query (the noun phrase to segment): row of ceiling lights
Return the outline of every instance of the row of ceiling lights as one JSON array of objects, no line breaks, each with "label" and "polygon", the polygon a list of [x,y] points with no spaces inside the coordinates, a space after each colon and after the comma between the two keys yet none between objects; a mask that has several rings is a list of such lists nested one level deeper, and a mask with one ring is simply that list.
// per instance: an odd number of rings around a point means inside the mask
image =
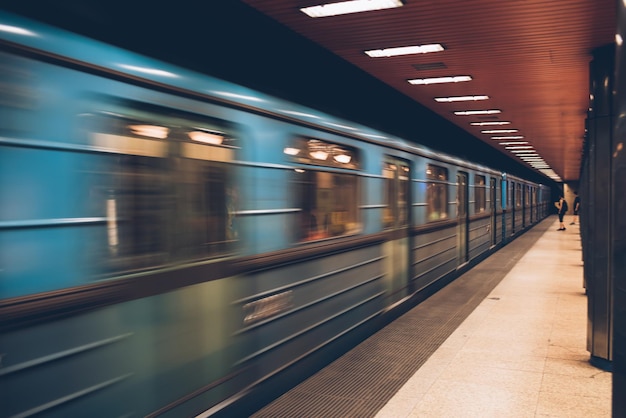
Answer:
[{"label": "row of ceiling lights", "polygon": [[[481,129],[481,134],[492,135],[491,139],[496,141],[512,154],[554,180],[561,181],[560,177],[556,174],[531,145],[526,141],[521,141],[525,136],[517,134],[518,129]],[[310,17],[318,18],[353,13],[394,8],[403,6],[402,0],[350,0],[313,6],[299,9]],[[421,45],[389,48],[364,51],[367,55],[373,58],[389,57],[402,55],[430,53],[444,51],[444,47],[440,44]],[[454,83],[471,81],[472,77],[468,75],[452,76],[414,79],[406,80],[412,85],[426,85],[446,83]],[[470,96],[436,97],[433,99],[440,103],[448,103],[489,100],[489,95],[474,95]],[[458,116],[490,115],[502,113],[500,109],[487,109],[485,110],[465,110],[452,112]],[[512,124],[508,121],[493,120],[481,122],[469,122],[473,126],[500,126]]]}]

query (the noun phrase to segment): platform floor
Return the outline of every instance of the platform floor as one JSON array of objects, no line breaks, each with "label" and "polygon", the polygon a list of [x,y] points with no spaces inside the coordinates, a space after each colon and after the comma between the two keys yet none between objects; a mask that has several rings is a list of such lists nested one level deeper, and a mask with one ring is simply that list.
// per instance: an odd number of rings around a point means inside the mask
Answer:
[{"label": "platform floor", "polygon": [[557,231],[559,220],[551,216],[424,302],[253,416],[258,417],[375,417],[380,418],[427,417],[549,417],[611,417],[612,374],[591,366],[586,348],[587,302],[583,286],[583,273],[578,225],[567,225],[567,231]]}]

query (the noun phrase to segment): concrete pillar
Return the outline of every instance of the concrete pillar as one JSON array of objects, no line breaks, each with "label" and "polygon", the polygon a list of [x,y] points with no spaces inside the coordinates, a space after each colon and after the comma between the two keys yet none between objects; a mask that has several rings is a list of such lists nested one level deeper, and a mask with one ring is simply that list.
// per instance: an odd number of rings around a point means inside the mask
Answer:
[{"label": "concrete pillar", "polygon": [[[614,112],[616,116],[614,122],[612,155],[612,205],[611,209],[613,214],[611,225],[613,234],[612,257],[612,274],[614,298],[613,311],[613,401],[612,412],[614,417],[622,417],[626,416],[626,360],[626,46],[621,42],[617,42],[615,59]],[[617,35],[626,42],[626,5],[622,2],[617,2]]]},{"label": "concrete pillar", "polygon": [[583,208],[581,215],[584,236],[587,246],[585,253],[585,277],[588,300],[588,324],[587,347],[591,355],[591,363],[604,369],[610,369],[612,360],[612,316],[613,303],[612,284],[610,276],[612,234],[610,225],[611,217],[611,166],[613,115],[612,95],[614,78],[614,62],[615,50],[613,44],[593,51],[594,58],[590,64],[590,106],[587,123],[588,129],[588,153],[587,157],[588,167],[588,187],[584,188],[581,198]]}]

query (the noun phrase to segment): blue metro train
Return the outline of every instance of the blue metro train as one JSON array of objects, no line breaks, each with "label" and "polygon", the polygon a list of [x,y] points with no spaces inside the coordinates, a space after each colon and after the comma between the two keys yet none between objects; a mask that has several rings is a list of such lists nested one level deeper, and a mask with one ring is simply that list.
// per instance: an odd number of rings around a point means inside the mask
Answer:
[{"label": "blue metro train", "polygon": [[58,417],[199,416],[244,414],[333,359],[548,215],[550,194],[545,186],[433,151],[407,141],[320,112],[2,12],[0,24],[0,417],[23,417],[40,414]]}]

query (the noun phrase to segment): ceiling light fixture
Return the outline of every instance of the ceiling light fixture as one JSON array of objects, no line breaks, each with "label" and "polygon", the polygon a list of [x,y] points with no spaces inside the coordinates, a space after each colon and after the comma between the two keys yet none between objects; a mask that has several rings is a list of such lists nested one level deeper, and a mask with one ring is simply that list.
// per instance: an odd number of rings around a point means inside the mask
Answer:
[{"label": "ceiling light fixture", "polygon": [[443,51],[444,47],[440,44],[425,44],[427,45],[414,46],[400,47],[383,49],[371,50],[365,52],[368,56],[376,58],[379,57],[387,57],[403,55],[420,54]]},{"label": "ceiling light fixture", "polygon": [[353,0],[349,1],[330,3],[302,8],[299,10],[313,18],[334,16],[339,15],[355,13],[369,11],[395,8],[403,6],[402,0]]},{"label": "ceiling light fixture", "polygon": [[489,134],[508,133],[514,133],[518,132],[518,129],[498,129],[496,130],[481,130],[481,133],[485,134]]},{"label": "ceiling light fixture", "polygon": [[496,136],[490,138],[493,140],[509,140],[522,139],[525,137],[523,136],[520,135],[516,136]]},{"label": "ceiling light fixture", "polygon": [[471,122],[470,125],[475,126],[494,126],[507,125],[511,123],[510,121],[490,121],[486,122]]},{"label": "ceiling light fixture", "polygon": [[410,84],[417,85],[425,85],[447,83],[453,83],[471,81],[473,77],[469,76],[448,76],[446,77],[425,78],[421,79],[411,79],[407,80]]},{"label": "ceiling light fixture", "polygon": [[443,102],[447,103],[451,102],[474,101],[486,100],[490,97],[486,95],[474,95],[472,96],[460,96],[444,97],[440,97],[433,99],[438,102]]},{"label": "ceiling light fixture", "polygon": [[477,115],[492,114],[496,114],[501,113],[501,110],[495,109],[492,109],[488,110],[479,110],[459,111],[455,111],[454,114],[457,115],[467,116],[468,115]]},{"label": "ceiling light fixture", "polygon": [[525,145],[530,143],[526,141],[512,141],[510,142],[500,142],[499,145]]}]

